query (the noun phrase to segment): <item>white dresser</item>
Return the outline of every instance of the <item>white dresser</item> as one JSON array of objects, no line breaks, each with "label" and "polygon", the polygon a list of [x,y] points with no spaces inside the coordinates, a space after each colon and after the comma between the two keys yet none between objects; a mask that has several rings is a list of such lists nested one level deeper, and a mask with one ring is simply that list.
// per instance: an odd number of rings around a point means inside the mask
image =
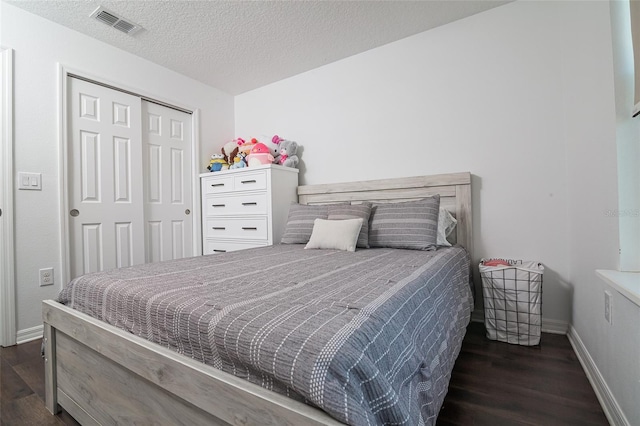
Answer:
[{"label": "white dresser", "polygon": [[203,255],[270,245],[279,242],[285,227],[290,204],[297,201],[298,169],[271,164],[262,166],[201,174]]}]

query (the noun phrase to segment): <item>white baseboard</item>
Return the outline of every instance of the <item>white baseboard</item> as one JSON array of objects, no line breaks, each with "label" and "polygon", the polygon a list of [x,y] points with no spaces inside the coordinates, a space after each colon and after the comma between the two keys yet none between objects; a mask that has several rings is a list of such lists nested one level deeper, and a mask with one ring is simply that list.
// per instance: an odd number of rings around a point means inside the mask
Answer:
[{"label": "white baseboard", "polygon": [[43,325],[39,325],[34,327],[18,331],[17,336],[16,343],[19,344],[29,342],[43,337]]},{"label": "white baseboard", "polygon": [[624,414],[588,351],[574,327],[570,325],[567,336],[593,388],[607,418],[611,425],[616,426],[631,426]]},{"label": "white baseboard", "polygon": [[542,321],[542,332],[549,333],[566,335],[570,324],[566,321],[551,319],[545,319],[543,316]]},{"label": "white baseboard", "polygon": [[[542,323],[542,332],[548,333],[559,334],[566,334],[569,327],[568,321],[557,320],[553,319],[545,319],[543,316]],[[484,322],[484,311],[477,309],[472,312],[471,321],[474,322]]]}]

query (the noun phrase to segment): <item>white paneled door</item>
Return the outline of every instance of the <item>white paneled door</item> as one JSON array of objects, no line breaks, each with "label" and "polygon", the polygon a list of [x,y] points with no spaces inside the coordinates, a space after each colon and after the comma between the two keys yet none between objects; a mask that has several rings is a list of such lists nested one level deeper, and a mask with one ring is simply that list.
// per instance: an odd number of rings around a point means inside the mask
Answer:
[{"label": "white paneled door", "polygon": [[143,129],[142,127],[145,177],[145,220],[146,242],[146,262],[152,262],[193,256],[192,183],[191,115],[147,101],[142,101]]},{"label": "white paneled door", "polygon": [[68,78],[69,125],[68,134],[68,205],[70,264],[71,278],[84,274],[142,263],[183,257],[192,255],[191,186],[191,115],[153,104],[133,95],[74,78]]},{"label": "white paneled door", "polygon": [[69,95],[68,100],[70,106],[69,123],[69,215],[71,278],[88,273],[128,266],[144,262],[144,226],[143,189],[140,183],[143,179],[141,133],[141,98],[74,78],[68,78]]}]

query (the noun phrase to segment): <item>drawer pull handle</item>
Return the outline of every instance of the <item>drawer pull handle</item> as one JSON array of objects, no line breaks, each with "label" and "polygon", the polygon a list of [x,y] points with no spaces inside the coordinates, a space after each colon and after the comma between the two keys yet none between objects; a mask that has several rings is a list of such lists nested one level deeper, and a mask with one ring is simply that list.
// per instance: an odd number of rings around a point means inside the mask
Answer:
[{"label": "drawer pull handle", "polygon": [[215,184],[211,184],[211,187],[218,187],[226,185],[223,183],[217,183]]},{"label": "drawer pull handle", "polygon": [[245,206],[253,206],[257,205],[257,202],[243,202],[242,205]]},{"label": "drawer pull handle", "polygon": [[241,181],[242,184],[251,183],[256,183],[256,180],[248,180],[244,181]]},{"label": "drawer pull handle", "polygon": [[242,227],[243,230],[257,230],[257,227]]},{"label": "drawer pull handle", "polygon": [[224,253],[228,250],[218,249],[213,249],[213,252],[218,253]]},{"label": "drawer pull handle", "polygon": [[212,207],[216,208],[219,207],[225,207],[225,204],[212,204]]},{"label": "drawer pull handle", "polygon": [[224,230],[227,228],[223,227],[212,227],[213,230]]}]

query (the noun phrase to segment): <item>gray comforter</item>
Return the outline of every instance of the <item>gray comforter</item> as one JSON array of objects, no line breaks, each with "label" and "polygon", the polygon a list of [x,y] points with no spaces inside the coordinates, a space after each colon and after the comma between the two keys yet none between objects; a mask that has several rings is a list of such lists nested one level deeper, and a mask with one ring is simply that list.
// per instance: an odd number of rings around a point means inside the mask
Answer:
[{"label": "gray comforter", "polygon": [[60,293],[59,302],[137,335],[267,388],[318,407],[344,423],[356,425],[372,424],[405,425],[433,424],[446,394],[451,372],[470,317],[472,298],[469,285],[469,262],[467,252],[457,247],[428,251],[389,249],[370,249],[348,252],[329,250],[304,250],[301,245],[276,246],[137,266],[88,275],[73,280]]}]

